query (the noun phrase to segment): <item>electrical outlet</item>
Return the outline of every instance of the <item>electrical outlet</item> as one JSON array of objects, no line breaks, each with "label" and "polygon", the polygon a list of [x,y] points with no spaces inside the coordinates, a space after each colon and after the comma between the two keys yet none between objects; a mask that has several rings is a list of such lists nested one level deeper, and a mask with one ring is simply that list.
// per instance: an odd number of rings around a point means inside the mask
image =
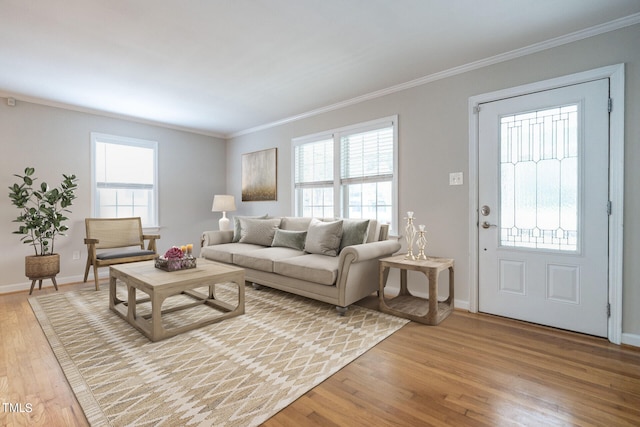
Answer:
[{"label": "electrical outlet", "polygon": [[73,255],[72,253],[73,260],[79,260],[80,258],[80,251],[73,251]]},{"label": "electrical outlet", "polygon": [[449,176],[449,185],[463,185],[463,172],[458,172],[454,173],[450,173]]}]

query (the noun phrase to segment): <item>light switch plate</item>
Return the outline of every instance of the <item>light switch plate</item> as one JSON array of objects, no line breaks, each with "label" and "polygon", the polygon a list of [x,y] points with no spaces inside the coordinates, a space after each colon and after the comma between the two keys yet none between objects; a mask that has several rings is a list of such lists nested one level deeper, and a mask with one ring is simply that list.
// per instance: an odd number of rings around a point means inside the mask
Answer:
[{"label": "light switch plate", "polygon": [[463,172],[457,172],[453,173],[449,173],[449,185],[463,185]]}]

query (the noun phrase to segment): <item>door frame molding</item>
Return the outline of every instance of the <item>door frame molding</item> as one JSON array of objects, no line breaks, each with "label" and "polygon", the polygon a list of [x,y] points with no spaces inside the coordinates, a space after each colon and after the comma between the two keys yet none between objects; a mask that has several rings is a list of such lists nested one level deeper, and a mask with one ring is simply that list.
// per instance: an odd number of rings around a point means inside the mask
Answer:
[{"label": "door frame molding", "polygon": [[624,75],[625,67],[622,63],[542,81],[469,97],[468,103],[469,129],[469,276],[470,291],[469,300],[469,310],[474,313],[478,312],[479,274],[478,258],[479,252],[478,241],[479,221],[478,202],[478,178],[479,168],[478,161],[479,123],[477,111],[480,104],[591,81],[606,78],[610,78],[610,97],[613,101],[610,117],[609,142],[609,197],[612,207],[609,223],[609,292],[610,316],[608,322],[608,338],[611,343],[620,344],[622,336],[623,246],[624,161]]}]

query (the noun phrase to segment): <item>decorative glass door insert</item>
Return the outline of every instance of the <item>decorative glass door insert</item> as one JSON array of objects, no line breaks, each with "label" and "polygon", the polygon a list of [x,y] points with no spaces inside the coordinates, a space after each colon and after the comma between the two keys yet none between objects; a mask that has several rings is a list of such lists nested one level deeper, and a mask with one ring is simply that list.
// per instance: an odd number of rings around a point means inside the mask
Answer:
[{"label": "decorative glass door insert", "polygon": [[579,157],[580,153],[578,132],[579,110],[577,104],[500,117],[500,134],[500,246],[575,252],[579,249],[579,172]]}]

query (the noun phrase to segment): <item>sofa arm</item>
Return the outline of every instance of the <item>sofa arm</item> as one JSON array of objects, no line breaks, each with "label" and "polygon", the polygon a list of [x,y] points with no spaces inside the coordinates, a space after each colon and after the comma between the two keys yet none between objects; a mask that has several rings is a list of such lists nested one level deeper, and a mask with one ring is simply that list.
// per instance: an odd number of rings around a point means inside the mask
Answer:
[{"label": "sofa arm", "polygon": [[384,241],[379,241],[345,247],[340,254],[341,260],[340,264],[342,265],[348,257],[352,263],[358,262],[390,256],[397,252],[401,247],[400,243],[395,240],[382,240]]},{"label": "sofa arm", "polygon": [[369,295],[378,290],[379,282],[379,274],[378,260],[385,257],[390,256],[399,251],[401,247],[400,243],[396,240],[384,240],[345,247],[341,252],[340,256],[336,286],[338,289],[338,306],[345,307]]},{"label": "sofa arm", "polygon": [[204,231],[201,238],[201,247],[227,243],[231,243],[233,239],[233,230],[225,231],[215,230],[213,231]]}]

